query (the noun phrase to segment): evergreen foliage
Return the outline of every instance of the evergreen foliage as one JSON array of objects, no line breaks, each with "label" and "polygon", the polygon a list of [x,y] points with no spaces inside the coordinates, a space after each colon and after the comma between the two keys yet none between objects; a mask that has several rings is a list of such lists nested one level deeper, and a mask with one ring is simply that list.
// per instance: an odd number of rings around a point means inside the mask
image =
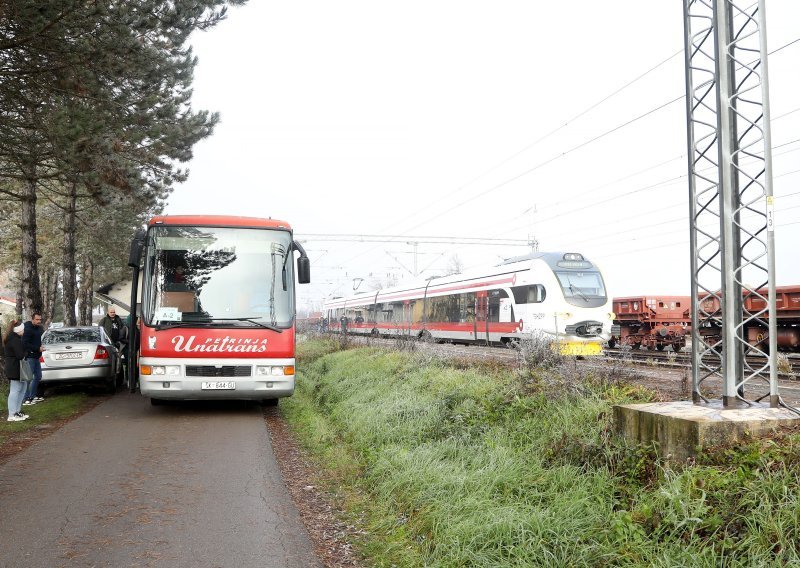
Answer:
[{"label": "evergreen foliage", "polygon": [[193,144],[211,134],[219,115],[191,107],[193,73],[197,60],[187,42],[191,33],[212,28],[225,17],[228,6],[243,4],[245,0],[121,0],[101,3],[78,0],[8,0],[0,5],[0,196],[16,205],[19,219],[21,293],[28,309],[43,309],[37,237],[42,198],[63,212],[62,232],[78,235],[78,239],[63,238],[64,300],[76,297],[76,266],[107,278],[125,266],[127,244],[135,228],[149,215],[159,210],[175,183],[186,179],[187,171],[179,165],[191,159]]}]

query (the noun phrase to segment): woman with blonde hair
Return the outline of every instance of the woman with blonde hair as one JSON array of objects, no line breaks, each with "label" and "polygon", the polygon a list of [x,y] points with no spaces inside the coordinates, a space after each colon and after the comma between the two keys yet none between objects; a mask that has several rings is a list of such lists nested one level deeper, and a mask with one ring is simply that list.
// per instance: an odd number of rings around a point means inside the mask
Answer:
[{"label": "woman with blonde hair", "polygon": [[10,390],[8,398],[8,416],[7,421],[12,422],[25,420],[30,417],[20,411],[27,387],[25,382],[21,380],[20,369],[21,362],[27,365],[25,359],[26,351],[22,343],[21,337],[24,331],[24,323],[14,319],[9,325],[4,339],[5,359],[5,372],[10,384]]}]

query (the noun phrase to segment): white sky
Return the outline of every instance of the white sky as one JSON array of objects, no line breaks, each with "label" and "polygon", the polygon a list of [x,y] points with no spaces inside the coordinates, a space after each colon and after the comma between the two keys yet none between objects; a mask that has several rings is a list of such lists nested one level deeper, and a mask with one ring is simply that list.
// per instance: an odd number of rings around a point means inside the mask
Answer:
[{"label": "white sky", "polygon": [[[682,1],[561,2],[440,0],[393,2],[370,0],[337,2],[252,0],[215,29],[192,38],[198,63],[193,107],[219,111],[223,118],[214,135],[196,146],[190,177],[170,198],[166,214],[207,213],[273,217],[291,222],[299,239],[310,233],[408,235],[392,243],[362,243],[303,240],[312,262],[312,285],[299,286],[300,308],[330,296],[351,293],[355,278],[409,277],[414,264],[410,240],[424,236],[538,239],[541,250],[579,251],[602,267],[610,295],[690,293],[685,105],[682,99],[589,144],[590,140],[684,94]],[[772,127],[776,207],[777,284],[800,284],[800,109],[800,41],[769,57]],[[422,277],[441,274],[454,253],[466,267],[494,264],[501,258],[528,253],[530,248],[419,244],[417,262]],[[768,45],[770,51],[800,38],[800,1],[768,1]],[[575,117],[674,54],[665,64],[579,118]]]}]

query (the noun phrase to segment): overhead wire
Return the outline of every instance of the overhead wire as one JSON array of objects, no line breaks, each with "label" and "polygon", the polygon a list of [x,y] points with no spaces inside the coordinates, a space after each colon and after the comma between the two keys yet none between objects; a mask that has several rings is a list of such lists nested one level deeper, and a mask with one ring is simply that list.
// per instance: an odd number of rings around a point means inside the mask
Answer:
[{"label": "overhead wire", "polygon": [[[634,79],[626,83],[579,113],[567,120],[560,126],[552,130],[536,140],[466,183],[461,185],[453,191],[431,203],[431,205],[438,203],[460,192],[466,187],[497,169],[523,153],[537,145],[568,126],[591,111],[620,93],[635,83],[639,81],[684,51],[681,49],[671,55],[639,75]],[[393,228],[405,221],[414,217],[417,213],[404,217],[399,221],[388,226],[387,229]],[[363,251],[346,261],[349,262],[373,250],[378,247],[373,247],[370,249]],[[411,228],[406,230],[406,232],[410,231],[422,225],[418,224]]]},{"label": "overhead wire", "polygon": [[[548,164],[599,140],[648,116],[684,98],[685,94],[663,103],[638,116],[574,146],[568,150],[540,163],[449,208],[448,213],[543,167]],[[647,75],[683,51],[681,50],[662,61],[615,91],[583,111],[562,125],[491,168],[473,180],[437,200],[436,202],[451,196],[478,179],[498,168],[560,130]],[[682,157],[678,156],[620,179],[620,181],[659,167]],[[405,231],[411,231],[440,217],[446,213],[439,213],[416,225]],[[800,37],[769,52],[770,56],[800,41]],[[349,263],[378,247],[372,247],[349,258],[345,263]],[[800,109],[795,109],[772,119],[776,120],[795,112]],[[414,216],[413,215],[389,226],[393,227]],[[411,238],[407,235],[397,235],[398,239]],[[611,185],[616,182],[609,182],[606,186]]]}]

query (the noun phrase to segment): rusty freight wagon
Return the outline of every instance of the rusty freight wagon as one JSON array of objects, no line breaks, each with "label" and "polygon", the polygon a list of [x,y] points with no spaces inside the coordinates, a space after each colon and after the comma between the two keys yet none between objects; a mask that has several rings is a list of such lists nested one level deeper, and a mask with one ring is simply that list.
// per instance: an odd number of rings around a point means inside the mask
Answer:
[{"label": "rusty freight wagon", "polygon": [[613,349],[618,343],[638,349],[643,346],[649,349],[662,350],[668,346],[677,351],[686,346],[686,335],[690,333],[691,313],[691,296],[636,296],[613,298],[613,310],[615,314],[614,331],[618,330],[608,343]]},{"label": "rusty freight wagon", "polygon": [[[800,285],[776,287],[777,345],[780,351],[800,351]],[[746,336],[749,343],[765,351],[768,346],[768,329],[763,323],[754,319],[746,322]],[[751,313],[760,311],[765,308],[765,300],[758,296],[752,295],[744,295],[743,304],[744,309]],[[718,297],[711,296],[701,300],[700,307],[703,312],[721,317]],[[701,327],[700,333],[706,337],[721,333],[718,328]],[[769,292],[765,289],[761,289],[757,292],[767,299]]]}]

